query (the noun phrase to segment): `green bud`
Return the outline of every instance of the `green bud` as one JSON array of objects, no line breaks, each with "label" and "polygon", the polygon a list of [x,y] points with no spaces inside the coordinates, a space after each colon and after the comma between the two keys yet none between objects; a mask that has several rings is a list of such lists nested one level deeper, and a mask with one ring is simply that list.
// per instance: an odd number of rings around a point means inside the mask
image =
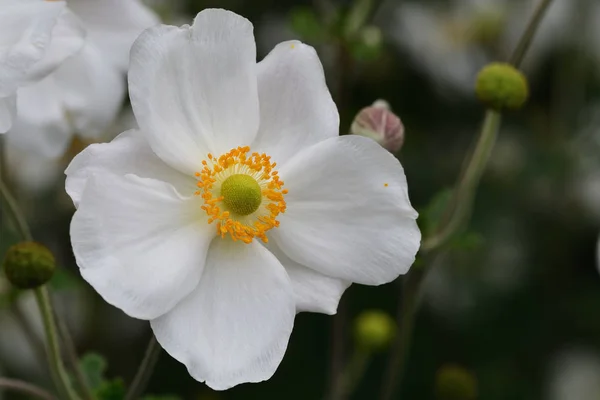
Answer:
[{"label": "green bud", "polygon": [[355,320],[355,339],[358,345],[370,351],[379,351],[385,349],[391,342],[395,335],[396,328],[395,321],[389,315],[382,311],[378,310],[369,310],[361,313]]},{"label": "green bud", "polygon": [[494,110],[509,109],[518,109],[526,102],[529,93],[528,84],[526,78],[521,72],[511,65],[504,63],[491,63],[484,67],[479,73],[477,77],[475,91],[479,100]]},{"label": "green bud", "polygon": [[53,254],[44,246],[40,244],[32,242],[21,242],[9,248],[2,264],[5,272],[6,278],[16,287],[22,289],[31,289],[39,287],[49,281],[52,277],[55,270],[55,260]]},{"label": "green bud", "polygon": [[475,377],[469,372],[459,366],[453,365],[447,365],[439,369],[436,377],[435,388],[436,400],[475,400],[477,397],[477,383]]}]

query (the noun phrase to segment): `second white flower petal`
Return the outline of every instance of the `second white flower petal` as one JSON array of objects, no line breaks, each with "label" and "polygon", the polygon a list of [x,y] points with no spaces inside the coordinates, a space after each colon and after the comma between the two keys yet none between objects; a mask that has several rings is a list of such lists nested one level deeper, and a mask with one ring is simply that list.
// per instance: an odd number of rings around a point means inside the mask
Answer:
[{"label": "second white flower petal", "polygon": [[281,226],[273,231],[272,236],[284,252],[293,260],[330,276],[358,283],[376,285],[389,282],[407,271],[412,264],[419,248],[421,235],[416,222],[417,214],[410,204],[404,172],[398,160],[369,138],[347,136],[327,140],[304,150],[281,168],[280,175],[290,193],[286,197],[287,211],[279,217]]},{"label": "second white flower petal", "polygon": [[199,218],[201,211],[195,198],[181,198],[170,184],[134,176],[101,175],[92,177],[87,184],[79,207],[74,216],[71,226],[71,239],[76,260],[83,276],[107,302],[119,308],[132,317],[143,319],[157,318],[172,309],[179,301],[196,288],[203,270],[209,245],[215,234],[214,228],[207,224],[204,218]]},{"label": "second white flower petal", "polygon": [[293,326],[295,307],[293,294],[289,278],[279,261],[266,248],[255,241],[247,245],[218,238],[211,245],[205,271],[198,288],[169,313],[151,322],[157,340],[169,354],[187,366],[191,376],[217,390],[223,390],[245,382],[258,382],[270,378],[283,358]]},{"label": "second white flower petal", "polygon": [[228,11],[208,9],[198,14],[192,27],[179,28],[164,26],[147,29],[132,46],[129,76],[129,87],[132,106],[140,128],[147,133],[152,148],[164,161],[185,173],[192,174],[199,170],[200,163],[211,151],[217,156],[235,147],[250,144],[256,135],[259,117],[256,75],[256,52],[252,24],[246,19]]}]

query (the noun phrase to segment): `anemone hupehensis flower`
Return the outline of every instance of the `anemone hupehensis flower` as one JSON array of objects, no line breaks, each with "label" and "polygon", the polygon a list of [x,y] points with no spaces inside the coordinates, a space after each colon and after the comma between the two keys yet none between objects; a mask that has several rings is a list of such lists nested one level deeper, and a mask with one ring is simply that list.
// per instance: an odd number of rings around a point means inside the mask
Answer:
[{"label": "anemone hupehensis flower", "polygon": [[191,27],[161,26],[147,30],[136,40],[130,56],[129,87],[132,105],[140,129],[123,133],[110,143],[92,145],[75,158],[67,170],[66,188],[77,208],[70,230],[75,256],[83,277],[109,302],[135,318],[150,320],[155,336],[165,350],[186,366],[193,377],[215,389],[226,389],[243,382],[256,382],[271,378],[284,354],[297,312],[306,311],[334,314],[343,291],[353,282],[375,286],[389,282],[410,268],[421,241],[414,208],[410,206],[405,175],[399,162],[375,142],[364,137],[338,137],[339,116],[325,83],[322,66],[313,48],[297,41],[281,43],[257,65],[252,23],[232,12],[211,9],[199,13]]}]

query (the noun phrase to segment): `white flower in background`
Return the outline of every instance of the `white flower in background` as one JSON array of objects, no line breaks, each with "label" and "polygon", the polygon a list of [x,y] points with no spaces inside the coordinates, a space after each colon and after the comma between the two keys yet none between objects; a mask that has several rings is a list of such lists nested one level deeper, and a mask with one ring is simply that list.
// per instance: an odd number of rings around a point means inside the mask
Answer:
[{"label": "white flower in background", "polygon": [[[388,12],[391,38],[401,47],[406,49],[415,62],[421,67],[444,89],[451,89],[471,94],[478,71],[492,61],[508,59],[537,4],[537,0],[456,0],[442,4],[436,3],[403,2],[392,12]],[[568,29],[574,26],[581,27],[583,24],[573,24],[576,12],[584,3],[596,9],[600,14],[600,4],[594,5],[591,0],[576,1],[568,0],[558,0],[553,2],[536,34],[534,44],[529,50],[524,66],[527,73],[533,71],[548,51],[558,46],[567,44],[576,37],[580,39],[581,32],[576,33]],[[590,18],[589,28],[597,29],[597,20]]]},{"label": "white flower in background", "polygon": [[124,75],[127,68],[130,47],[137,36],[145,29],[158,23],[158,17],[138,0],[68,0],[69,7],[82,21],[87,31],[88,40],[79,53],[62,64],[58,69],[41,81],[20,90],[17,100],[18,116],[8,136],[7,143],[8,151],[15,146],[26,151],[34,151],[39,155],[46,158],[56,158],[61,156],[68,147],[74,134],[80,134],[84,139],[96,138],[103,133],[114,120],[123,103],[125,91]]},{"label": "white flower in background", "polygon": [[406,179],[399,161],[373,141],[364,137],[338,136],[339,116],[327,88],[321,64],[314,49],[297,41],[281,43],[257,65],[252,23],[232,12],[211,9],[199,13],[191,27],[160,26],[145,31],[132,47],[128,90],[140,130],[125,132],[110,143],[92,145],[76,157],[67,170],[66,189],[78,208],[70,226],[74,253],[83,277],[110,303],[136,318],[149,320],[159,343],[175,358],[186,365],[191,375],[215,389],[225,389],[241,383],[262,381],[272,376],[285,352],[296,312],[307,311],[334,314],[343,291],[353,282],[371,285],[384,284],[409,270],[421,241],[414,211],[409,202]]},{"label": "white flower in background", "polygon": [[600,400],[600,355],[595,352],[580,348],[566,350],[556,356],[550,367],[547,389],[548,392],[544,398],[551,400]]},{"label": "white flower in background", "polygon": [[0,0],[0,133],[4,133],[10,129],[16,112],[16,94],[18,89],[41,79],[56,68],[67,58],[79,50],[84,42],[84,33],[78,21],[68,10],[65,1],[25,0]]}]

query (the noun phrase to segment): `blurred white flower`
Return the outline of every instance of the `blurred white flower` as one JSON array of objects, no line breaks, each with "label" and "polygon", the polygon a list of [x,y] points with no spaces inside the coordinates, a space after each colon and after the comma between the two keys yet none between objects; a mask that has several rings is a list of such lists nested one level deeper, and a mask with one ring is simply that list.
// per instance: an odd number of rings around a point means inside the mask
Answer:
[{"label": "blurred white flower", "polygon": [[68,57],[79,51],[84,42],[84,32],[78,21],[67,8],[66,1],[26,0],[0,0],[0,133],[4,133],[11,128],[16,110],[16,94],[18,89],[40,80],[55,69]]},{"label": "blurred white flower", "polygon": [[159,342],[173,357],[185,364],[193,377],[215,389],[226,389],[244,382],[255,382],[270,379],[283,357],[297,312],[308,311],[334,314],[341,295],[351,282],[374,285],[389,282],[410,268],[421,241],[414,209],[410,206],[405,175],[399,161],[373,141],[364,137],[338,136],[339,115],[328,91],[321,64],[314,49],[298,41],[281,43],[257,65],[252,23],[232,12],[212,9],[199,13],[192,26],[151,28],[141,35],[132,48],[129,81],[132,106],[141,130],[125,132],[110,143],[92,145],[76,157],[67,170],[66,190],[78,207],[70,228],[75,257],[83,276],[106,300],[135,318],[149,320]]},{"label": "blurred white flower", "polygon": [[69,0],[69,6],[83,22],[88,34],[88,40],[80,52],[66,61],[55,71],[39,82],[21,89],[17,98],[18,116],[9,134],[10,147],[18,147],[25,151],[33,151],[46,158],[56,158],[61,156],[69,146],[75,132],[85,139],[96,138],[104,132],[113,121],[122,105],[125,92],[124,73],[126,72],[130,47],[137,36],[145,29],[159,23],[155,14],[138,0]]},{"label": "blurred white flower", "polygon": [[550,400],[600,400],[600,354],[582,349],[570,349],[564,351],[556,356],[551,366],[547,388],[548,394],[544,397]]},{"label": "blurred white flower", "polygon": [[[472,94],[476,73],[489,62],[508,59],[537,4],[538,0],[455,0],[444,4],[436,3],[402,2],[395,10],[389,23],[392,39],[401,47],[407,50],[409,54],[438,84],[440,88]],[[529,73],[535,70],[544,55],[554,48],[565,45],[572,45],[583,37],[587,38],[586,46],[600,56],[600,51],[597,18],[600,14],[600,3],[594,0],[556,0],[551,4],[525,60],[524,69]],[[587,6],[591,17],[584,16],[582,21],[578,21],[580,11]]]}]

